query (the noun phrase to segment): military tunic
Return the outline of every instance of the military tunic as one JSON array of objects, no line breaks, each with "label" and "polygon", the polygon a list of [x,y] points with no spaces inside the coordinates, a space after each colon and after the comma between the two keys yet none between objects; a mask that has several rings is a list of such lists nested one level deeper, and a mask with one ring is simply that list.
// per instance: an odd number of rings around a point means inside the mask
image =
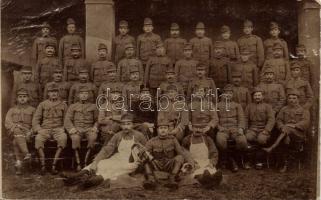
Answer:
[{"label": "military tunic", "polygon": [[156,55],[155,51],[156,49],[157,44],[159,44],[162,42],[160,36],[154,33],[144,33],[140,35],[139,35],[137,39],[137,55],[144,65],[148,63],[146,62],[152,57]]},{"label": "military tunic", "polygon": [[199,118],[203,118],[206,124],[212,128],[213,130],[216,126],[217,127],[219,121],[217,111],[216,113],[216,108],[213,102],[209,101],[205,98],[206,99],[202,99],[202,101],[198,99],[193,99],[189,105],[189,121],[191,122],[196,121],[195,119]]},{"label": "military tunic", "polygon": [[178,78],[177,78],[180,83],[182,83],[183,88],[186,93],[187,91],[188,85],[191,80],[196,76],[196,68],[198,63],[199,62],[193,59],[180,59],[182,60],[178,60],[175,65],[175,73],[176,73]]},{"label": "military tunic", "polygon": [[64,102],[67,104],[68,102],[69,92],[71,85],[71,84],[67,82],[62,81],[60,82],[51,82],[47,83],[44,89],[43,101],[44,100],[48,99],[48,88],[52,87],[51,86],[51,85],[56,84],[58,86],[59,90],[59,98]]},{"label": "military tunic", "polygon": [[130,35],[126,34],[127,35],[117,35],[115,38],[114,43],[114,47],[115,63],[118,63],[123,57],[124,59],[125,49],[125,45],[129,43],[133,44],[133,46],[136,46],[136,43],[135,38]]},{"label": "military tunic", "polygon": [[166,70],[167,68],[172,67],[172,63],[170,59],[166,56],[154,56],[156,57],[152,57],[148,60],[147,65],[145,70],[145,74],[144,78],[145,86],[149,85],[149,88],[155,89],[156,88],[165,80]]},{"label": "military tunic", "polygon": [[44,37],[42,36],[43,37],[38,37],[34,40],[32,48],[32,57],[36,64],[37,62],[43,58],[47,57],[46,56],[45,48],[48,42],[49,43],[54,43],[55,45],[56,50],[57,48],[57,39],[53,37],[49,36]]},{"label": "military tunic", "polygon": [[213,79],[211,78],[207,78],[205,77],[200,79],[200,78],[197,77],[190,81],[188,86],[187,97],[188,99],[191,98],[191,95],[194,94],[195,90],[195,88],[201,86],[207,89],[212,91],[212,94],[216,94],[216,89],[217,91],[216,85]]},{"label": "military tunic", "polygon": [[179,94],[184,94],[184,92],[183,87],[181,83],[176,81],[171,82],[167,81],[165,81],[161,83],[159,87],[160,90],[159,91],[160,94],[164,94],[168,92],[167,88],[170,86],[174,86],[177,90]]},{"label": "military tunic", "polygon": [[233,86],[233,101],[240,104],[241,105],[243,110],[245,110],[246,106],[250,103],[251,103],[251,95],[248,89],[248,88],[241,86]]},{"label": "military tunic", "polygon": [[108,81],[108,72],[107,74],[108,69],[115,68],[115,67],[114,63],[111,62],[106,59],[99,59],[99,60],[93,63],[91,67],[91,71],[90,71],[93,82],[96,86],[97,87],[99,87],[103,82]]},{"label": "military tunic", "polygon": [[61,65],[60,64],[59,59],[55,57],[45,57],[38,61],[36,68],[36,72],[35,76],[38,83],[39,82],[43,89],[46,83],[50,82],[55,69],[56,68]]},{"label": "military tunic", "polygon": [[250,34],[252,35],[243,35],[243,36],[239,38],[237,42],[240,49],[247,49],[247,47],[252,54],[250,58],[251,61],[255,64],[260,67],[263,66],[264,58],[264,49],[262,39],[258,36],[254,35]]},{"label": "military tunic", "polygon": [[227,58],[231,61],[236,61],[240,59],[240,53],[239,48],[237,42],[233,41],[229,39],[225,40],[226,39],[222,39],[221,41],[223,44],[225,48],[225,54]]},{"label": "military tunic", "polygon": [[79,58],[70,58],[68,59],[67,59],[64,65],[64,80],[68,82],[77,82],[79,79],[79,70],[82,68],[88,68],[88,71],[90,71],[90,70],[85,59]]},{"label": "military tunic", "polygon": [[16,104],[16,94],[17,90],[21,88],[25,88],[28,92],[29,96],[29,104],[34,107],[37,107],[40,101],[41,97],[41,89],[39,85],[31,81],[27,82],[21,82],[14,85],[12,92],[11,100],[12,100],[11,104],[12,106]]},{"label": "military tunic", "polygon": [[221,57],[219,58],[213,58],[210,63],[209,76],[210,77],[214,80],[217,87],[223,89],[225,85],[231,82],[231,66],[227,58],[225,57]]},{"label": "military tunic", "polygon": [[117,67],[117,71],[118,77],[119,77],[121,82],[129,82],[130,80],[129,75],[130,77],[130,68],[133,66],[138,66],[139,70],[140,78],[141,81],[143,81],[144,75],[144,69],[141,61],[135,58],[124,58],[120,60]]},{"label": "military tunic", "polygon": [[286,83],[290,78],[290,69],[288,61],[283,58],[272,58],[270,59],[265,61],[261,73],[262,71],[262,77],[266,68],[271,67],[275,75],[275,81],[280,84],[285,85]]},{"label": "military tunic", "polygon": [[299,102],[301,106],[305,109],[310,109],[312,105],[313,101],[313,92],[311,87],[308,81],[306,81],[300,78],[296,79],[292,78],[286,83],[285,88],[286,94],[289,90],[294,89],[298,90],[299,94]]},{"label": "military tunic", "polygon": [[302,79],[303,79],[309,82],[313,89],[314,89],[314,82],[315,76],[313,72],[313,69],[314,67],[312,62],[306,58],[302,58],[304,59],[298,59],[294,60],[301,66],[301,75]]},{"label": "military tunic", "polygon": [[71,46],[74,44],[78,44],[80,47],[82,53],[81,58],[84,58],[85,51],[83,38],[80,36],[76,34],[67,34],[60,39],[59,46],[59,57],[60,61],[64,64],[66,60],[72,57],[71,54]]},{"label": "military tunic", "polygon": [[185,45],[187,41],[184,39],[179,37],[175,38],[176,37],[173,37],[165,39],[164,44],[166,51],[167,55],[171,60],[174,63],[179,60],[183,58],[183,51],[184,45]]},{"label": "military tunic", "polygon": [[202,63],[209,63],[209,61],[212,57],[212,50],[213,44],[211,39],[207,37],[197,38],[199,37],[195,37],[190,40],[193,50],[193,57],[196,61],[197,60]]},{"label": "military tunic", "polygon": [[235,71],[240,71],[242,75],[242,80],[241,85],[251,90],[254,87],[258,84],[258,70],[257,68],[253,63],[249,62],[243,63],[245,62],[240,62],[236,64],[235,64],[232,69],[232,73]]},{"label": "military tunic", "polygon": [[273,106],[272,107],[275,113],[279,112],[279,111],[283,106],[285,104],[285,100],[286,100],[284,88],[281,84],[275,83],[263,83],[265,82],[261,83],[257,86],[260,88],[264,91],[264,102],[269,104]]},{"label": "military tunic", "polygon": [[89,82],[81,83],[83,82],[79,82],[74,84],[73,84],[70,89],[68,103],[70,105],[79,101],[79,96],[78,96],[80,88],[85,86],[89,89],[89,93],[88,102],[95,103],[96,101],[97,89],[95,85],[93,83]]},{"label": "military tunic", "polygon": [[273,47],[275,43],[279,43],[282,47],[283,53],[283,58],[287,60],[289,59],[289,55],[287,42],[281,38],[269,38],[264,41],[265,57],[266,59],[270,59],[273,58]]}]

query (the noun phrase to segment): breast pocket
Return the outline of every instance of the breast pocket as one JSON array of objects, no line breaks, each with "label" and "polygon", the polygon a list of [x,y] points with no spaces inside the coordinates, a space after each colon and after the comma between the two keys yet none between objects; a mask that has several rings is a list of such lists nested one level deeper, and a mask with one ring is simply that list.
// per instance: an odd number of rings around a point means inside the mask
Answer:
[{"label": "breast pocket", "polygon": [[20,113],[16,112],[18,113],[13,113],[12,116],[13,122],[16,123],[21,121],[21,118]]},{"label": "breast pocket", "polygon": [[24,122],[28,124],[31,124],[32,122],[33,112],[32,111],[28,111],[24,113]]},{"label": "breast pocket", "polygon": [[302,120],[303,118],[303,111],[296,111],[295,114],[295,118],[296,122],[298,122]]}]

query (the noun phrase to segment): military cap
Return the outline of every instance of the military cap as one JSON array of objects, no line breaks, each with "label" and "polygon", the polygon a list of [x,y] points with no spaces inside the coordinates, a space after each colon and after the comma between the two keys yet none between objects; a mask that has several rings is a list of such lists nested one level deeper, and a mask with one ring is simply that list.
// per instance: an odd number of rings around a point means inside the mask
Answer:
[{"label": "military cap", "polygon": [[293,70],[297,68],[301,69],[301,67],[299,63],[294,61],[293,60],[290,64],[290,69]]},{"label": "military cap", "polygon": [[264,91],[262,88],[258,87],[254,87],[252,91],[252,95],[258,92],[261,92],[263,95]]},{"label": "military cap", "polygon": [[164,44],[161,42],[159,42],[156,46],[156,48],[160,48],[164,47]]},{"label": "military cap", "polygon": [[117,86],[110,88],[110,92],[115,93],[116,92],[121,93],[122,91],[121,85],[120,85],[118,86]]},{"label": "military cap", "polygon": [[245,20],[243,24],[244,27],[253,27],[253,25],[252,21],[248,20]]},{"label": "military cap", "polygon": [[75,22],[73,18],[68,18],[66,22],[68,26],[70,24],[75,24]]},{"label": "military cap", "polygon": [[119,23],[119,27],[128,27],[128,22],[125,20],[121,20]]},{"label": "military cap", "polygon": [[250,50],[247,48],[241,48],[240,50],[240,54],[244,55],[248,55],[251,54]]},{"label": "military cap", "polygon": [[215,41],[214,46],[214,48],[225,48],[224,43],[221,41]]},{"label": "military cap", "polygon": [[242,75],[241,71],[232,71],[231,76],[234,77],[242,77]]},{"label": "military cap", "polygon": [[272,48],[273,50],[276,49],[283,49],[282,45],[278,42],[276,44],[275,42]]},{"label": "military cap", "polygon": [[221,28],[221,33],[230,32],[230,27],[226,25],[223,25]]},{"label": "military cap", "polygon": [[49,23],[47,22],[42,22],[44,23],[40,26],[43,28],[49,28],[50,30],[51,27]]},{"label": "military cap", "polygon": [[71,50],[81,50],[80,46],[78,45],[80,44],[72,44],[71,46]]},{"label": "military cap", "polygon": [[16,92],[17,97],[19,95],[29,95],[28,90],[25,88],[21,87],[22,88],[19,88]]},{"label": "military cap", "polygon": [[132,43],[128,43],[126,44],[125,45],[125,49],[131,48],[135,48],[133,44]]},{"label": "military cap", "polygon": [[150,18],[145,18],[144,21],[144,25],[153,25],[152,19]]},{"label": "military cap", "polygon": [[51,83],[53,84],[48,85],[48,89],[46,90],[51,91],[58,91],[59,89],[58,85],[55,83]]},{"label": "military cap", "polygon": [[19,71],[24,72],[32,72],[32,67],[30,66],[22,66],[21,70]]},{"label": "military cap", "polygon": [[207,125],[210,120],[208,116],[202,115],[201,114],[199,115],[194,116],[196,117],[192,117],[192,125],[195,126],[203,126]]},{"label": "military cap", "polygon": [[196,67],[197,70],[205,70],[206,68],[206,66],[204,64],[200,63],[198,63]]},{"label": "military cap", "polygon": [[280,28],[278,24],[275,22],[271,22],[270,25],[270,30],[277,29],[279,29]]},{"label": "military cap", "polygon": [[133,121],[133,117],[134,118],[132,114],[128,113],[126,113],[121,116],[121,121],[124,122],[129,121]]},{"label": "military cap", "polygon": [[223,90],[224,92],[229,91],[233,91],[233,85],[232,84],[228,84],[224,86]]},{"label": "military cap", "polygon": [[184,46],[184,50],[192,50],[192,45],[190,43],[186,43]]},{"label": "military cap", "polygon": [[302,50],[306,50],[306,49],[305,45],[301,44],[298,44],[296,47],[297,50],[301,49]]},{"label": "military cap", "polygon": [[46,42],[45,47],[46,48],[49,46],[56,48],[56,43],[53,41],[50,40]]},{"label": "military cap", "polygon": [[108,72],[113,72],[117,71],[116,67],[115,66],[111,66],[105,70]]},{"label": "military cap", "polygon": [[158,128],[160,126],[169,126],[169,120],[168,120],[164,118],[158,118],[157,123]]},{"label": "military cap", "polygon": [[129,71],[131,72],[129,73],[139,72],[139,69],[137,65],[131,64],[130,67]]},{"label": "military cap", "polygon": [[173,30],[179,30],[180,27],[179,26],[177,23],[172,23],[170,29]]},{"label": "military cap", "polygon": [[178,89],[175,85],[171,84],[167,86],[166,89],[168,91],[173,90],[178,91]]},{"label": "military cap", "polygon": [[169,67],[166,69],[166,73],[175,73],[175,71],[173,67]]},{"label": "military cap", "polygon": [[79,73],[89,73],[89,71],[87,67],[82,67],[79,69]]},{"label": "military cap", "polygon": [[63,68],[59,65],[60,66],[56,66],[54,69],[54,72],[63,72]]},{"label": "military cap", "polygon": [[105,49],[107,50],[108,49],[106,45],[103,43],[99,43],[98,48],[98,50]]},{"label": "military cap", "polygon": [[264,69],[264,74],[267,73],[274,73],[273,69],[270,67],[268,67]]},{"label": "military cap", "polygon": [[141,90],[141,92],[150,92],[149,88],[145,87],[144,86]]},{"label": "military cap", "polygon": [[205,26],[203,22],[198,22],[196,26],[196,29],[205,29]]},{"label": "military cap", "polygon": [[298,90],[296,89],[290,88],[292,89],[287,90],[287,96],[292,95],[294,95],[299,96],[300,94]]},{"label": "military cap", "polygon": [[85,84],[84,86],[80,86],[79,88],[79,92],[86,92],[90,91],[89,86],[88,88]]}]

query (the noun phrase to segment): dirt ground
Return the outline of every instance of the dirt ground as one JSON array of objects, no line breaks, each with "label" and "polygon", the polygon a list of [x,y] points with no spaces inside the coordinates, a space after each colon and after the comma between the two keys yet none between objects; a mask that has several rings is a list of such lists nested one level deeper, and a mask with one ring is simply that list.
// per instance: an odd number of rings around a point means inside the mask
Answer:
[{"label": "dirt ground", "polygon": [[213,190],[205,190],[196,185],[181,186],[176,192],[168,191],[166,188],[160,187],[155,191],[146,191],[140,186],[129,189],[108,189],[105,183],[95,188],[85,191],[80,191],[75,187],[64,187],[61,178],[57,176],[48,175],[44,176],[40,176],[35,173],[18,177],[12,174],[4,174],[3,179],[3,197],[13,199],[25,198],[30,199],[81,199],[159,199],[194,199],[219,199],[217,200],[234,199],[246,200],[250,199],[271,200],[287,199],[292,200],[315,199],[316,189],[316,175],[309,170],[305,169],[300,171],[293,169],[284,174],[280,174],[274,169],[268,169],[260,171],[253,169],[247,171],[241,170],[237,173],[232,173],[228,171],[223,171],[224,177],[224,182],[217,188]]}]

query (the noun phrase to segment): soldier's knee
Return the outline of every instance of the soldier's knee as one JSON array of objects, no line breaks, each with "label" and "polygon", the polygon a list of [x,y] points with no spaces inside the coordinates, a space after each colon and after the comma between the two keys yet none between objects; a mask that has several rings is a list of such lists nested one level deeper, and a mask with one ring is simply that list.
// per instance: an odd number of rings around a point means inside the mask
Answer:
[{"label": "soldier's knee", "polygon": [[236,140],[236,148],[240,150],[244,150],[247,149],[247,141],[245,136],[243,135],[238,136],[235,140]]},{"label": "soldier's knee", "polygon": [[184,162],[184,157],[182,155],[178,155],[174,158],[177,163],[183,164]]},{"label": "soldier's knee", "polygon": [[251,142],[255,141],[256,137],[256,136],[255,132],[251,131],[252,130],[247,130],[245,136],[247,140],[247,141]]},{"label": "soldier's knee", "polygon": [[225,133],[221,132],[218,132],[216,136],[216,142],[219,149],[223,150],[227,149],[227,136],[226,138]]},{"label": "soldier's knee", "polygon": [[77,134],[74,134],[70,135],[70,136],[72,143],[72,149],[75,149],[80,148],[80,136]]},{"label": "soldier's knee", "polygon": [[262,134],[261,133],[258,137],[257,141],[259,145],[266,145],[269,138],[270,137]]},{"label": "soldier's knee", "polygon": [[46,138],[40,134],[37,134],[35,138],[35,148],[37,149],[42,148],[43,149],[44,148],[44,144],[46,140]]}]

